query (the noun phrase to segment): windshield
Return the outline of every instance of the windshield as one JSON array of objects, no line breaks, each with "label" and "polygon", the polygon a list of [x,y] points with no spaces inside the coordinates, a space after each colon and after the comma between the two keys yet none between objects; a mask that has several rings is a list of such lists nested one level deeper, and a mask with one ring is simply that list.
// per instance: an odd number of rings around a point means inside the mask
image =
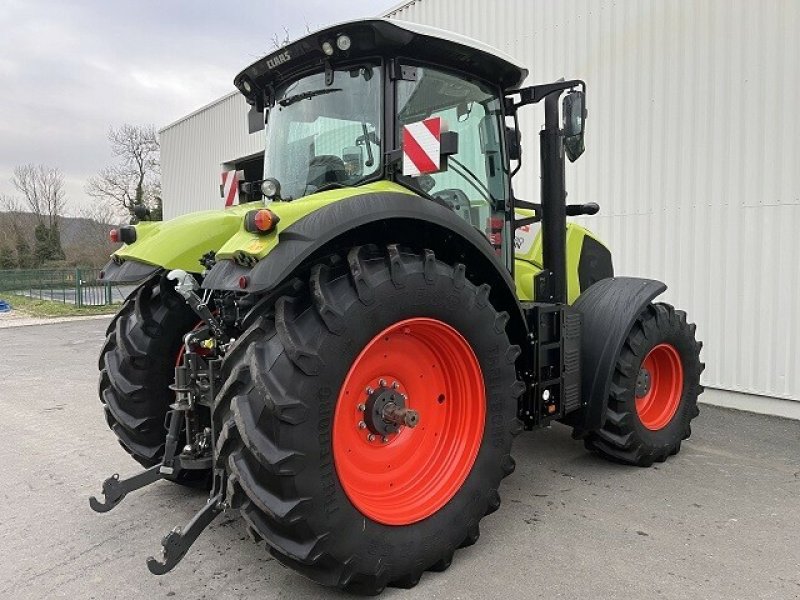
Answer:
[{"label": "windshield", "polygon": [[354,185],[376,174],[381,166],[380,138],[381,122],[381,77],[379,67],[371,65],[362,65],[333,71],[333,81],[326,85],[326,73],[320,72],[291,83],[277,92],[274,105],[269,109],[264,168],[264,178],[275,178],[280,183],[280,197],[285,200],[297,199],[323,189]]}]

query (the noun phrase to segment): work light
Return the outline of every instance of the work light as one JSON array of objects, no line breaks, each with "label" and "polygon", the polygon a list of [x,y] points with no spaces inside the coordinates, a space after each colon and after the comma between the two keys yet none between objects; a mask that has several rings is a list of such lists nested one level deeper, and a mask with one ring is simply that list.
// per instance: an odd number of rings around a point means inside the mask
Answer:
[{"label": "work light", "polygon": [[280,191],[280,184],[275,178],[269,178],[264,180],[261,184],[261,191],[263,195],[267,198],[272,199],[278,195]]}]

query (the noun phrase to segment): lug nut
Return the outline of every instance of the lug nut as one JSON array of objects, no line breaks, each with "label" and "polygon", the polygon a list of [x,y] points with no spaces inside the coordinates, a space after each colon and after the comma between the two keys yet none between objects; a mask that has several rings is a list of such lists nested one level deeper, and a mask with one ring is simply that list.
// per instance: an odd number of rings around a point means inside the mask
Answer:
[{"label": "lug nut", "polygon": [[381,387],[385,387],[386,385],[386,381],[384,379],[380,379],[379,382],[379,386]]},{"label": "lug nut", "polygon": [[373,434],[368,434],[367,439],[367,441],[372,442],[375,440],[376,436]]},{"label": "lug nut", "polygon": [[360,421],[358,424],[358,428],[361,429],[365,429],[367,426],[365,422],[364,421]]},{"label": "lug nut", "polygon": [[359,403],[357,407],[359,411],[364,412],[366,408],[365,405],[366,404],[361,403],[360,405]]},{"label": "lug nut", "polygon": [[394,389],[398,389],[399,387],[399,383],[396,381],[395,380],[392,384],[392,388]]},{"label": "lug nut", "polygon": [[382,442],[384,443],[388,443],[389,442],[389,438],[387,436],[383,436],[382,438]]},{"label": "lug nut", "polygon": [[369,387],[367,387],[366,390],[365,389],[367,395],[371,395],[374,391],[373,388]]}]

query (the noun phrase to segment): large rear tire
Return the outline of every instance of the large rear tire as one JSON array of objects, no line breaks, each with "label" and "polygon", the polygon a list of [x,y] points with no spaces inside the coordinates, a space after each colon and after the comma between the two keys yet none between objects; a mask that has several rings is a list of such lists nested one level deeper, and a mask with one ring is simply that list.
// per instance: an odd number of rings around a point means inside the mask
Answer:
[{"label": "large rear tire", "polygon": [[[515,469],[510,453],[512,437],[521,428],[516,417],[517,398],[525,387],[516,380],[515,361],[520,352],[504,332],[509,315],[491,306],[489,285],[474,286],[466,277],[464,264],[448,265],[436,259],[430,250],[419,256],[390,246],[387,253],[374,247],[353,248],[344,260],[313,267],[308,282],[295,297],[282,297],[247,329],[226,355],[224,367],[227,379],[217,398],[213,418],[218,429],[218,463],[228,469],[228,501],[242,513],[254,538],[265,540],[275,558],[317,582],[358,593],[377,594],[388,585],[408,588],[416,584],[424,571],[448,568],[456,548],[476,542],[481,518],[499,507],[499,481]],[[385,400],[408,402],[406,408],[419,411],[419,424],[394,431],[376,430],[384,425],[369,412]]]},{"label": "large rear tire", "polygon": [[[114,431],[120,444],[137,462],[146,467],[156,465],[163,456],[166,435],[165,418],[170,403],[174,401],[174,394],[168,387],[174,380],[174,370],[184,334],[191,330],[197,321],[196,316],[160,274],[141,285],[129,296],[107,329],[107,337],[99,358],[100,379],[99,393],[109,427]],[[186,471],[177,478],[182,481],[205,479],[206,473]]]},{"label": "large rear tire", "polygon": [[687,322],[685,313],[663,303],[649,304],[638,318],[624,344],[615,366],[608,402],[606,421],[600,429],[589,433],[585,439],[586,448],[616,462],[648,467],[657,461],[662,462],[679,452],[682,441],[691,435],[691,421],[700,413],[696,401],[703,390],[699,380],[704,367],[699,356],[702,344],[695,339],[695,325]]}]

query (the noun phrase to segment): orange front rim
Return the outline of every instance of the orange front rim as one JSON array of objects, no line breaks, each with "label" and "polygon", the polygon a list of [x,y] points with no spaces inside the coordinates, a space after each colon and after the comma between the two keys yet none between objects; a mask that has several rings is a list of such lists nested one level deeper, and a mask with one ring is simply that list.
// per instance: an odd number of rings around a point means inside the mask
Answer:
[{"label": "orange front rim", "polygon": [[[483,438],[486,405],[483,376],[477,359],[469,343],[451,326],[431,318],[411,318],[386,328],[368,343],[351,366],[340,391],[333,420],[332,441],[335,465],[339,481],[352,504],[365,516],[385,525],[408,525],[427,518],[443,507],[461,487],[472,469]],[[395,414],[379,410],[396,404],[418,414],[418,423],[412,425],[390,423],[377,415]]]},{"label": "orange front rim", "polygon": [[679,353],[675,347],[670,344],[663,343],[652,348],[643,361],[637,381],[636,400],[636,410],[641,423],[649,430],[660,430],[667,426],[674,416],[680,404],[683,388],[683,368]]}]

